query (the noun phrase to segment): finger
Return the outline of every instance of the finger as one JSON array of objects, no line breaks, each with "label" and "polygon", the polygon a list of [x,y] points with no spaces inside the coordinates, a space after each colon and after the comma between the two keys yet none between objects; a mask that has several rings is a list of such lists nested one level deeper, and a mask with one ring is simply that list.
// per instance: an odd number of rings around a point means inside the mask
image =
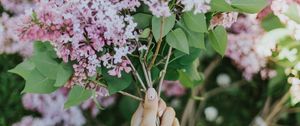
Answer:
[{"label": "finger", "polygon": [[141,105],[140,103],[136,111],[133,115],[131,119],[131,125],[129,126],[140,126],[142,121],[143,107],[142,103]]},{"label": "finger", "polygon": [[144,107],[142,122],[142,126],[155,126],[156,121],[156,117],[158,109],[158,101],[157,94],[154,88],[149,88],[147,92],[146,93],[144,105],[143,107]]},{"label": "finger", "polygon": [[163,114],[166,108],[166,103],[161,99],[160,98],[158,105],[158,115],[160,118]]},{"label": "finger", "polygon": [[161,122],[161,126],[172,126],[173,122],[175,118],[175,112],[173,108],[169,107],[167,107],[162,117]]},{"label": "finger", "polygon": [[172,126],[180,126],[180,124],[177,118],[175,118],[173,122]]}]

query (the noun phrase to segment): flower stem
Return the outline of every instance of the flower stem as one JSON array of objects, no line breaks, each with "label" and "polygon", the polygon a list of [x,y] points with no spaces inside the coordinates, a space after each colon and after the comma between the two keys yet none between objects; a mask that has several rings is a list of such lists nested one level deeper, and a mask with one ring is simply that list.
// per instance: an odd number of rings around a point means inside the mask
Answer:
[{"label": "flower stem", "polygon": [[[127,96],[139,101],[143,101],[143,99],[139,97],[123,91],[119,91],[117,92],[123,95]],[[102,87],[107,88],[107,86],[106,85],[101,83],[97,81],[93,81],[93,82]]]},{"label": "flower stem", "polygon": [[160,37],[157,43],[156,49],[152,59],[148,67],[147,68],[149,72],[150,70],[154,64],[159,52],[162,41],[164,28],[164,19],[165,21],[164,17],[161,18],[160,33]]},{"label": "flower stem", "polygon": [[170,58],[172,51],[172,47],[170,47],[168,51],[167,59],[166,60],[163,71],[162,72],[159,84],[158,91],[158,95],[160,98],[162,84],[165,77],[166,72]]},{"label": "flower stem", "polygon": [[146,90],[146,87],[140,76],[132,63],[130,59],[126,56],[126,58],[129,62],[131,66],[132,70],[133,68],[133,73],[137,78],[139,82],[140,82],[142,87],[143,87],[144,90]]},{"label": "flower stem", "polygon": [[143,101],[143,99],[134,95],[128,93],[123,91],[119,91],[117,92],[123,95],[127,96],[139,101]]}]

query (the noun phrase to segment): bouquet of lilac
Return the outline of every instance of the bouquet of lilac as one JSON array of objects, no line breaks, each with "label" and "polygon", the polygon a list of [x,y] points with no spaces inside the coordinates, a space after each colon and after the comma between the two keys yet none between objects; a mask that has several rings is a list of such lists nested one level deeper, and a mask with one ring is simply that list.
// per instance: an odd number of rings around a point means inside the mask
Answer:
[{"label": "bouquet of lilac", "polygon": [[[106,96],[118,93],[125,95],[137,100],[142,101],[143,92],[150,88],[157,87],[158,96],[163,89],[162,84],[165,80],[179,80],[184,87],[191,88],[202,82],[204,78],[197,70],[199,64],[198,59],[202,51],[205,51],[207,44],[211,47],[218,53],[224,57],[227,45],[227,36],[226,27],[230,27],[232,23],[236,21],[239,12],[250,13],[256,13],[263,9],[268,3],[264,0],[36,0],[26,11],[18,16],[13,27],[17,36],[19,41],[29,43],[34,41],[34,50],[33,55],[10,71],[23,77],[27,81],[23,93],[50,93],[63,88],[69,88],[68,98],[64,106],[66,108],[79,104],[91,98],[95,99],[100,96]],[[123,91],[131,85],[135,85],[138,91],[133,94]],[[208,39],[209,43],[204,42]]]}]

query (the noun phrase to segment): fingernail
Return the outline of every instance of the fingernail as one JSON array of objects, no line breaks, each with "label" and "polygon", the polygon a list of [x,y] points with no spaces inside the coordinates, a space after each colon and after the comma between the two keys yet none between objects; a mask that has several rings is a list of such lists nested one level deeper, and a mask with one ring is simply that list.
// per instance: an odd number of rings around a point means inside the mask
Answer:
[{"label": "fingernail", "polygon": [[152,101],[155,100],[156,96],[157,96],[156,92],[154,88],[149,88],[147,92],[147,96],[148,100]]}]

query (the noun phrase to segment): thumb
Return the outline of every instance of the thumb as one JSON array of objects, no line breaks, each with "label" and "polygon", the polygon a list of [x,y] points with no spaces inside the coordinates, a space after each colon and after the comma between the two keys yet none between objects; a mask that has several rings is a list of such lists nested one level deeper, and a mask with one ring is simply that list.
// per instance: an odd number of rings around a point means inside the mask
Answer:
[{"label": "thumb", "polygon": [[156,120],[158,108],[158,98],[157,93],[154,88],[149,88],[147,92],[146,93],[144,104],[143,118],[142,122],[142,126],[155,126],[156,124]]}]

